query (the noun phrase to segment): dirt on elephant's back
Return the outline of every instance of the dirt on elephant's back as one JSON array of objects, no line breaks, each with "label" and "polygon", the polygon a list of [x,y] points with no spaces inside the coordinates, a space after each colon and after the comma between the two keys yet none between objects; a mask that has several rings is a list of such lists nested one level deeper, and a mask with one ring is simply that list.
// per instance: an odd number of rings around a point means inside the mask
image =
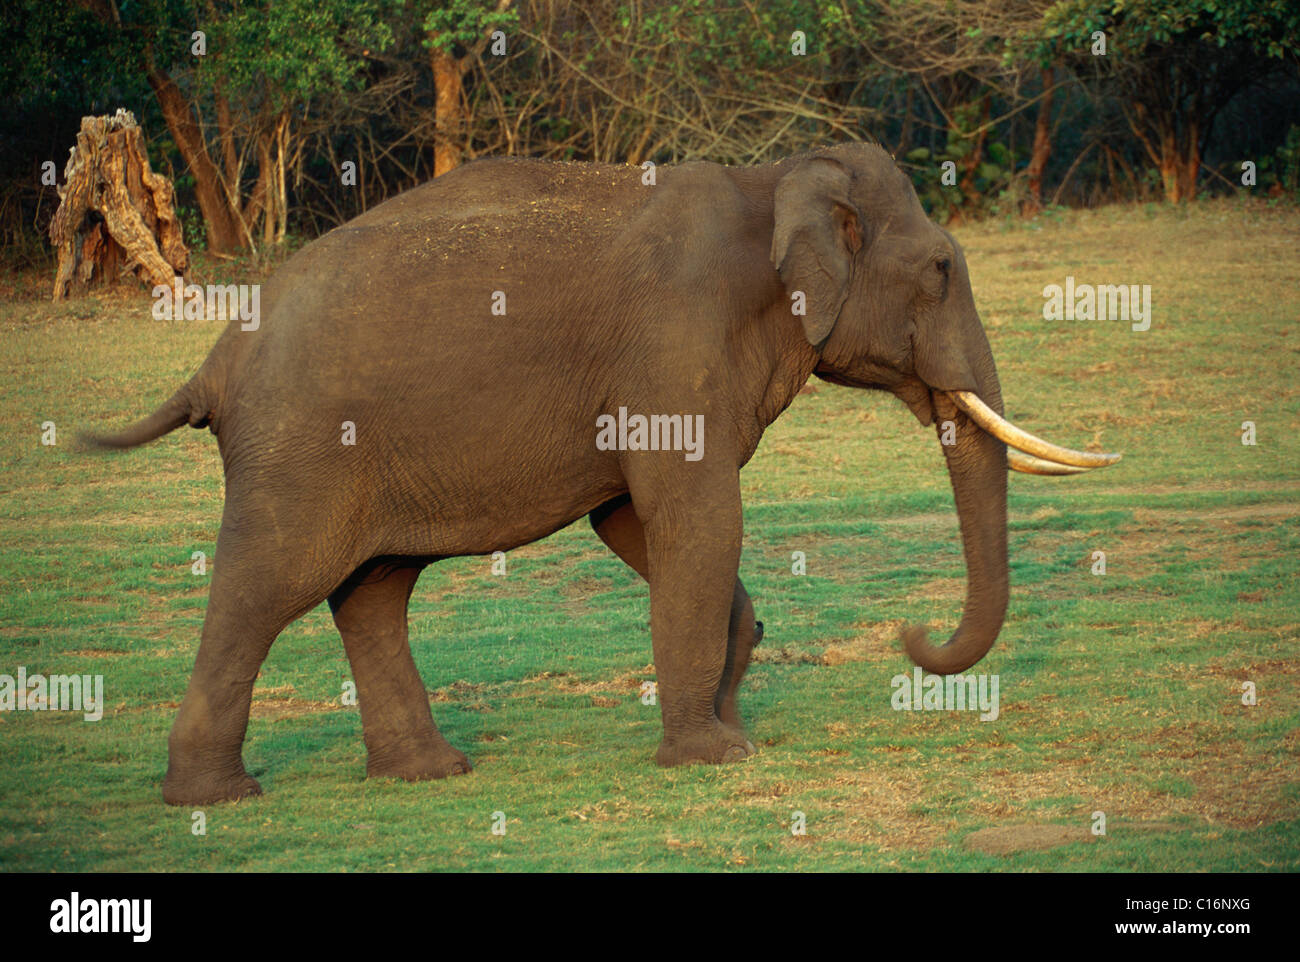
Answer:
[{"label": "dirt on elephant's back", "polygon": [[553,197],[529,201],[521,207],[490,212],[440,224],[436,230],[435,244],[447,258],[495,256],[511,251],[543,251],[550,257],[571,256],[587,252],[594,255],[605,249],[634,211],[632,204],[627,201],[587,207],[572,197]]},{"label": "dirt on elephant's back", "polygon": [[652,194],[640,185],[639,168],[599,165],[553,164],[532,166],[528,189],[499,190],[494,183],[488,193],[469,182],[451,203],[437,205],[435,217],[426,225],[435,231],[435,244],[449,258],[501,255],[507,251],[534,253],[543,252],[549,257],[569,257],[602,252]]}]

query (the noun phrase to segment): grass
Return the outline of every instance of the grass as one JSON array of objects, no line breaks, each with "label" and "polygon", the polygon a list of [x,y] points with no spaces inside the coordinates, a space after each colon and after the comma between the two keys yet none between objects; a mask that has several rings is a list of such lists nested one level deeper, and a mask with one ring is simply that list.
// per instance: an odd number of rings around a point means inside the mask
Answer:
[{"label": "grass", "polygon": [[[323,606],[289,628],[273,648],[257,684],[244,758],[267,795],[205,810],[206,835],[192,834],[193,813],[161,804],[166,738],[197,648],[208,577],[191,574],[192,551],[213,555],[223,495],[215,441],[191,430],[110,459],[79,453],[71,442],[77,429],[122,423],[148,412],[192,372],[218,334],[217,324],[151,321],[144,297],[111,293],[70,304],[23,298],[0,304],[3,369],[0,396],[0,671],[103,673],[108,704],[102,722],[62,713],[0,713],[0,870],[645,870],[1280,871],[1300,869],[1300,689],[1296,654],[1300,631],[1300,263],[1300,212],[1226,200],[1182,209],[1119,207],[960,229],[1011,415],[1020,425],[1065,444],[1125,452],[1121,465],[1085,477],[1011,477],[1012,603],[999,643],[978,670],[1000,675],[1001,717],[983,724],[973,712],[893,712],[890,678],[911,671],[895,640],[905,622],[952,629],[960,610],[965,567],[939,445],[895,400],[815,383],[770,430],[742,479],[747,506],[743,576],[768,631],[741,705],[760,754],[739,766],[661,770],[651,760],[660,736],[658,709],[640,703],[640,683],[653,678],[646,588],[580,524],[510,555],[507,577],[491,577],[488,559],[454,559],[426,569],[412,601],[412,646],[442,731],[477,764],[473,776],[435,783],[366,782],[359,714],[339,701],[349,674],[341,643]],[[1044,322],[1041,288],[1070,274],[1079,282],[1151,284],[1155,320],[1144,334],[1121,322]],[[1258,445],[1239,443],[1243,420],[1256,422]],[[44,421],[56,422],[57,446],[39,444]],[[806,553],[807,575],[791,575],[791,552]],[[1257,685],[1258,705],[1241,704],[1244,680]],[[1106,552],[1107,574],[1093,575],[1093,551]],[[791,834],[793,812],[805,813],[807,835]],[[494,812],[505,812],[506,835],[491,834]],[[1094,811],[1105,813],[1106,835],[1093,836]]]}]

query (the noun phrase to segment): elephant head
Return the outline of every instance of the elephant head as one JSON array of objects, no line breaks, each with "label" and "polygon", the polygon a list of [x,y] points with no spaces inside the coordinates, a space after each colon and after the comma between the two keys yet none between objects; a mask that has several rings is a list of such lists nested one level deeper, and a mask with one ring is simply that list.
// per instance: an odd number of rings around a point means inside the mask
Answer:
[{"label": "elephant head", "polygon": [[943,445],[958,512],[969,578],[962,622],[946,645],[931,646],[923,629],[910,628],[903,637],[908,655],[923,669],[945,675],[966,670],[987,654],[1001,629],[1008,601],[1006,502],[1008,468],[1039,474],[1069,474],[1116,462],[1120,455],[1079,452],[1049,444],[1004,421],[1001,391],[994,361],[972,294],[966,263],[959,243],[927,218],[908,179],[879,146],[854,144],[837,147],[792,162],[775,187],[771,257],[788,294],[803,293],[802,333],[820,355],[814,373],[832,383],[891,392],[907,405],[924,426],[935,422]]}]

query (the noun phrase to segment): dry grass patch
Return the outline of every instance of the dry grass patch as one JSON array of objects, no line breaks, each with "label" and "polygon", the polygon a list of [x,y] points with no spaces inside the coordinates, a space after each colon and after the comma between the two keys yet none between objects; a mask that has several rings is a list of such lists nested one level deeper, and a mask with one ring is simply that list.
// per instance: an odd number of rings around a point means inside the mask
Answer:
[{"label": "dry grass patch", "polygon": [[900,636],[905,624],[902,620],[895,619],[867,625],[854,625],[855,630],[865,631],[848,641],[828,646],[819,659],[821,664],[831,666],[863,661],[878,662],[896,658],[900,643]]},{"label": "dry grass patch", "polygon": [[1088,829],[1078,826],[1021,824],[1006,826],[992,826],[973,832],[964,839],[965,846],[973,850],[993,855],[1005,855],[1023,851],[1043,850],[1077,842],[1093,842],[1094,838]]}]

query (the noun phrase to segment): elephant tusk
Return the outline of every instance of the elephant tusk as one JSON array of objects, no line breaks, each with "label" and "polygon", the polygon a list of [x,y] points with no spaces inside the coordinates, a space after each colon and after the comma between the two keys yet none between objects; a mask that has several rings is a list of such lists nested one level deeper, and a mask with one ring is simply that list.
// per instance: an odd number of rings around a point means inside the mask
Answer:
[{"label": "elephant tusk", "polygon": [[1088,472],[1091,468],[1067,465],[1031,456],[1014,449],[1007,449],[1008,466],[1011,470],[1034,475],[1072,475]]},{"label": "elephant tusk", "polygon": [[1120,454],[1081,452],[1059,446],[1043,440],[1010,423],[995,412],[976,395],[967,391],[946,392],[956,405],[984,430],[1010,446],[1026,453],[1057,464],[1086,468],[1108,466],[1122,459]]}]

